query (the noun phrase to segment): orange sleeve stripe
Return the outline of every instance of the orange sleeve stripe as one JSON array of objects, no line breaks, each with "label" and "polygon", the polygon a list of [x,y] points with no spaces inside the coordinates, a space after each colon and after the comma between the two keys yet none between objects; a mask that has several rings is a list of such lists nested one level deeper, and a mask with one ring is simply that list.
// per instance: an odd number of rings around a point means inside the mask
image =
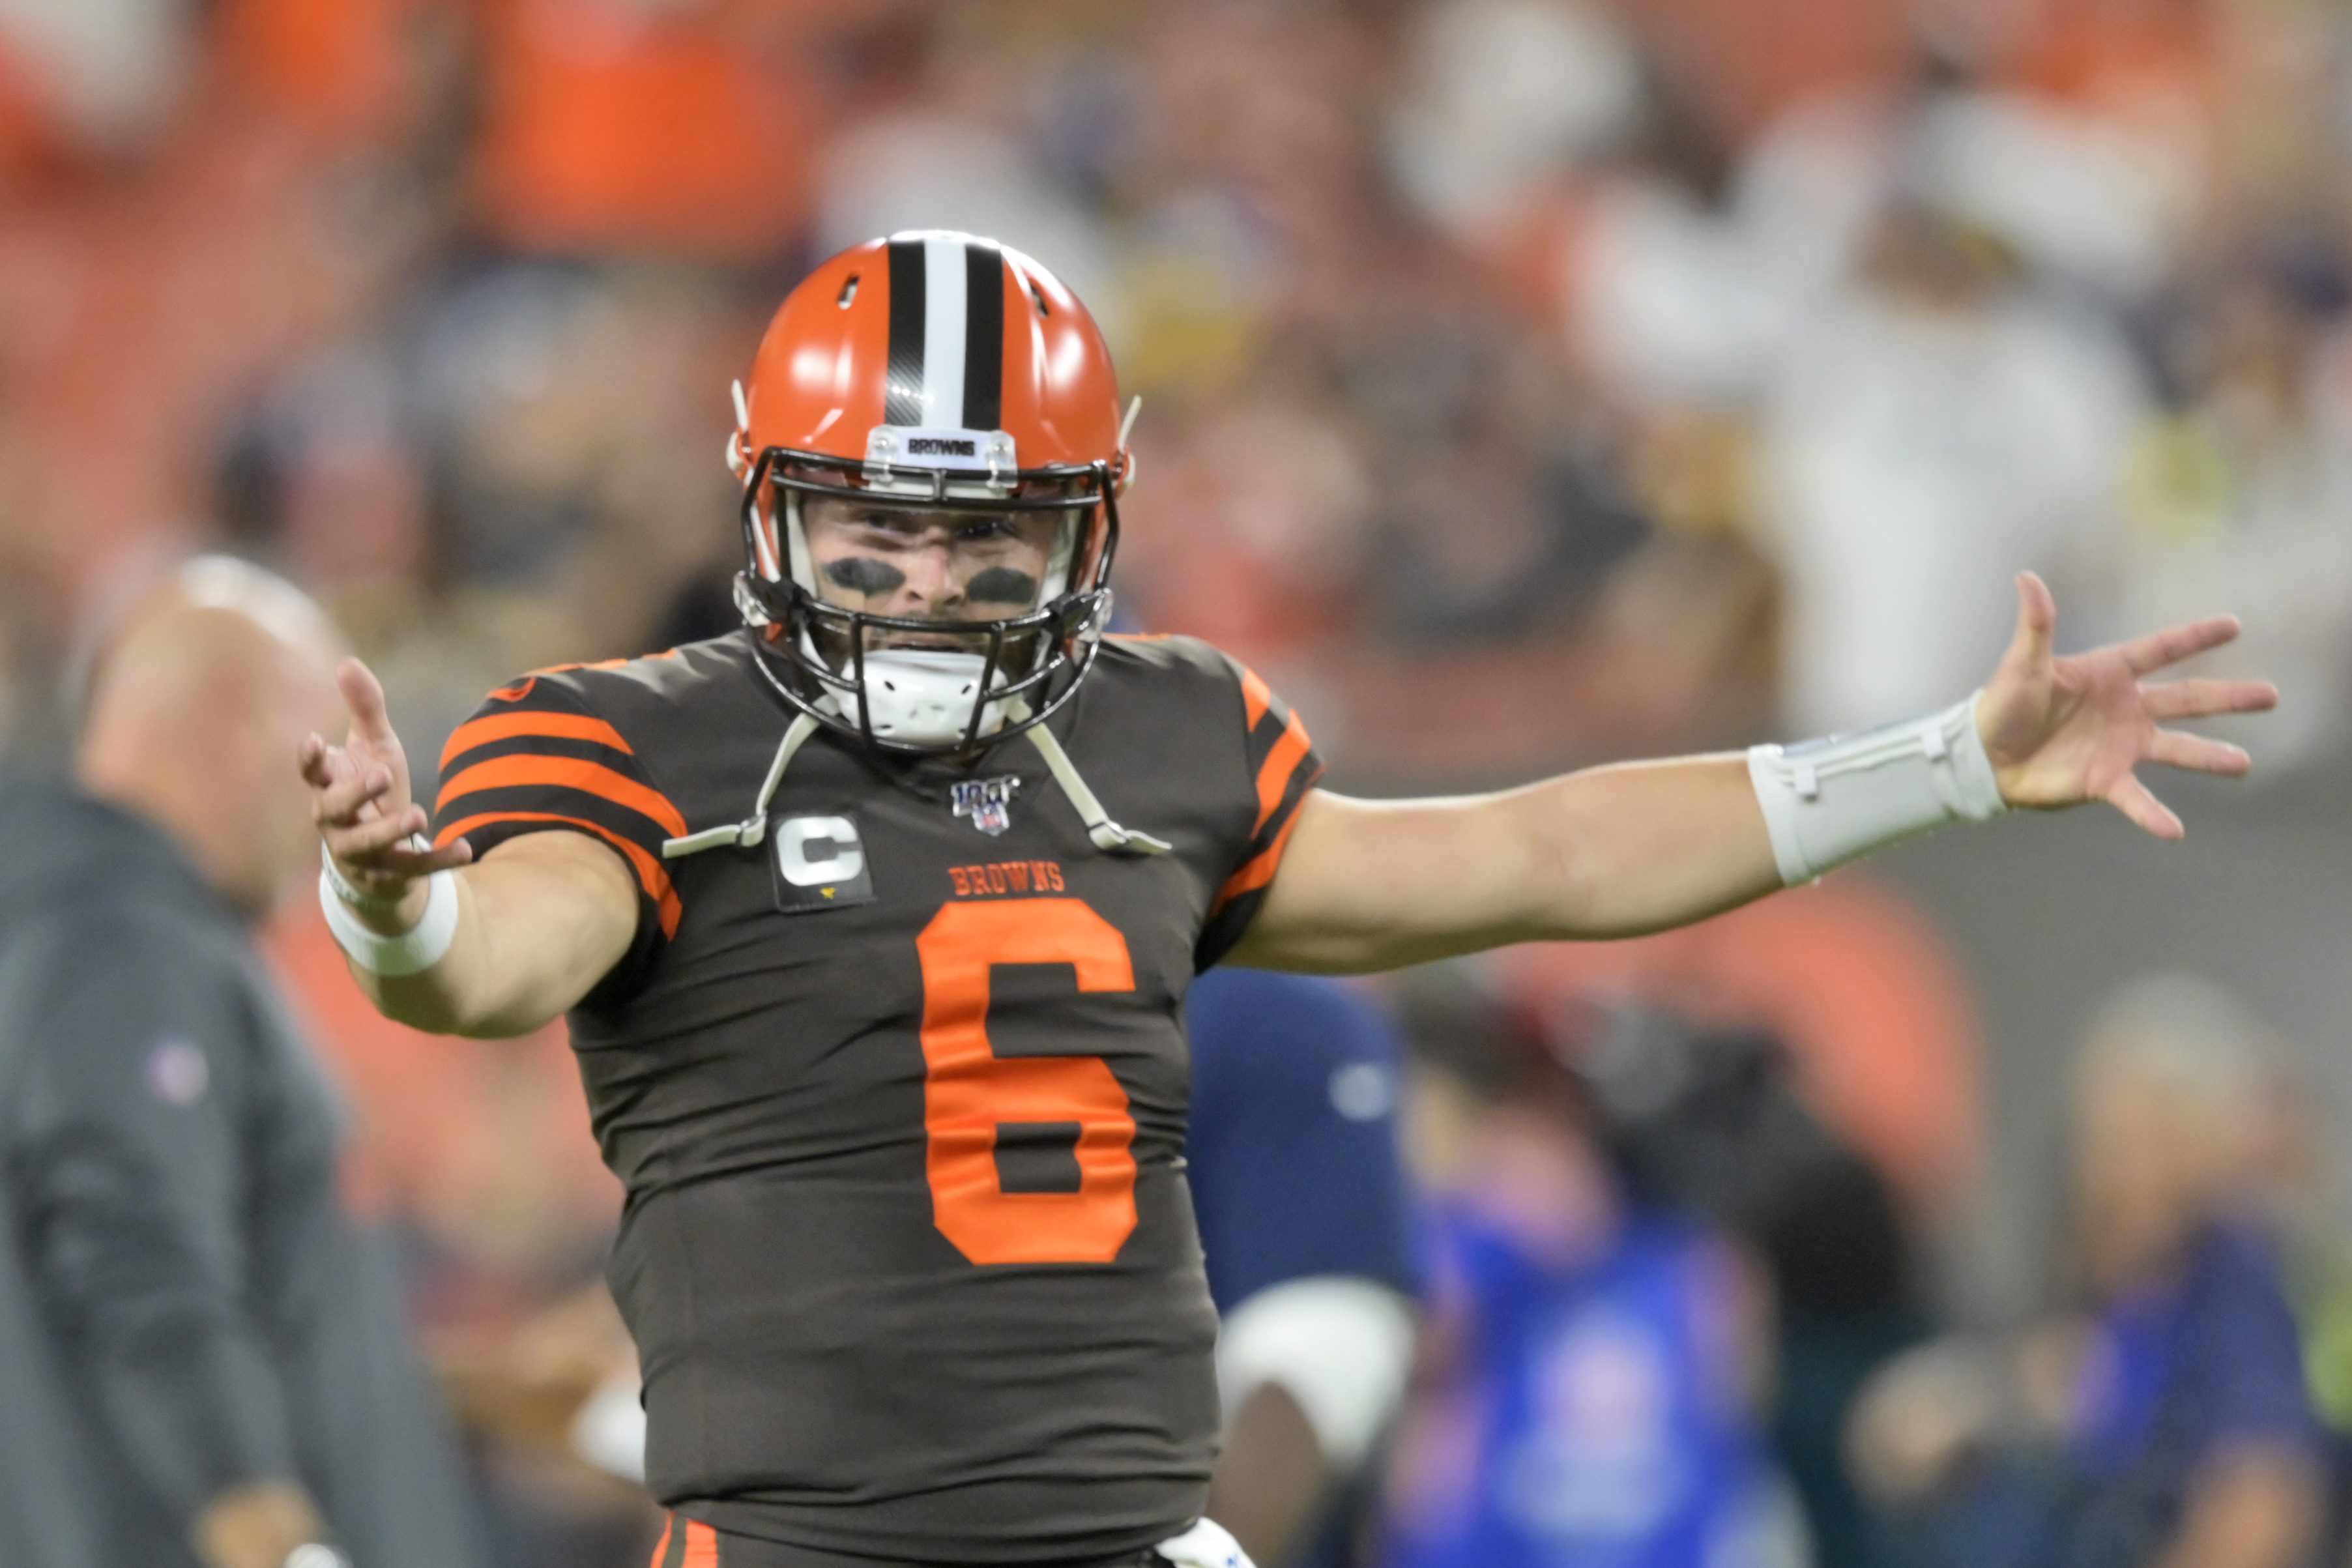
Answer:
[{"label": "orange sleeve stripe", "polygon": [[628,754],[635,754],[625,740],[607,722],[586,715],[555,712],[520,712],[485,715],[461,725],[451,736],[441,756],[441,767],[446,770],[453,759],[467,751],[497,741],[521,735],[583,740],[600,743]]},{"label": "orange sleeve stripe", "polygon": [[1276,742],[1260,770],[1256,782],[1260,808],[1253,832],[1263,829],[1279,805],[1297,770],[1312,744],[1302,721],[1295,711],[1290,714],[1284,733]]},{"label": "orange sleeve stripe", "polygon": [[680,813],[664,795],[602,764],[573,758],[520,755],[490,759],[461,771],[446,783],[436,802],[436,813],[446,811],[450,801],[470,793],[507,787],[550,786],[579,790],[637,812],[668,830],[672,837],[683,837],[689,831]]},{"label": "orange sleeve stripe", "polygon": [[[563,663],[527,672],[515,684],[495,689],[488,694],[490,699],[509,701],[519,700],[531,689],[540,676],[559,674],[577,669],[605,670],[616,668],[636,661],[627,657],[590,663]],[[673,647],[646,657],[654,658],[671,658],[678,657],[678,648]]]},{"label": "orange sleeve stripe", "polygon": [[523,812],[483,813],[448,825],[436,835],[436,847],[446,846],[475,828],[498,822],[542,822],[561,824],[601,837],[619,849],[634,867],[642,889],[656,901],[665,938],[674,936],[683,908],[664,866],[640,846],[592,821],[559,814]]},{"label": "orange sleeve stripe", "polygon": [[1295,809],[1267,847],[1239,868],[1220,889],[1212,910],[1221,909],[1234,900],[1267,886],[1276,875],[1289,837],[1295,829],[1303,812]]},{"label": "orange sleeve stripe", "polygon": [[685,1552],[679,1568],[720,1568],[719,1542],[713,1528],[698,1521],[687,1521]]},{"label": "orange sleeve stripe", "polygon": [[1242,673],[1242,685],[1245,705],[1245,729],[1253,730],[1273,702],[1272,693],[1264,681],[1252,671],[1244,667]]}]

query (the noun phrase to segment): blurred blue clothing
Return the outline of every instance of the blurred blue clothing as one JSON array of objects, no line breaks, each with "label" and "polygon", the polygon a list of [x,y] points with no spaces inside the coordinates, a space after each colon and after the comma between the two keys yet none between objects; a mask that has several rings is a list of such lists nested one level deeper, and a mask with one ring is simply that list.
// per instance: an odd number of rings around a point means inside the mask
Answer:
[{"label": "blurred blue clothing", "polygon": [[1409,1290],[1404,1185],[1394,1137],[1401,1053],[1395,1028],[1374,1003],[1346,985],[1319,978],[1218,967],[1198,977],[1186,1002],[1193,1068],[1188,1171],[1213,1301],[1222,1315],[1266,1287],[1295,1279],[1330,1274],[1361,1276]]},{"label": "blurred blue clothing", "polygon": [[1924,1568],[2139,1568],[2160,1558],[2174,1540],[2197,1470],[2216,1449],[2244,1441],[2300,1449],[2323,1465],[2322,1436],[2305,1389],[2300,1342],[2286,1303],[2276,1250],[2258,1228],[2216,1221],[2197,1237],[2179,1274],[2162,1285],[2125,1295],[2100,1311],[2062,1451],[2022,1450],[1995,1455],[1976,1484],[1910,1522],[1906,1560]]},{"label": "blurred blue clothing", "polygon": [[1428,1468],[1403,1487],[1391,1517],[1384,1568],[1691,1568],[1750,1559],[1738,1553],[1761,1528],[1769,1499],[1769,1467],[1744,1407],[1734,1322],[1736,1290],[1721,1245],[1685,1223],[1636,1215],[1605,1253],[1566,1267],[1544,1263],[1501,1229],[1460,1208],[1431,1215],[1443,1312],[1453,1333],[1454,1363],[1431,1407],[1427,1438],[1448,1448],[1416,1456]]},{"label": "blurred blue clothing", "polygon": [[2186,1469],[2218,1447],[2236,1441],[2266,1441],[2320,1453],[2321,1431],[2308,1395],[2299,1333],[2286,1300],[2279,1257],[2266,1237],[2250,1225],[2224,1222],[2210,1225],[2194,1244],[2186,1267],[2169,1282],[2125,1296],[2098,1314],[2088,1365],[2077,1388],[2073,1442],[2076,1464],[2091,1479],[2111,1478],[2152,1461]]}]

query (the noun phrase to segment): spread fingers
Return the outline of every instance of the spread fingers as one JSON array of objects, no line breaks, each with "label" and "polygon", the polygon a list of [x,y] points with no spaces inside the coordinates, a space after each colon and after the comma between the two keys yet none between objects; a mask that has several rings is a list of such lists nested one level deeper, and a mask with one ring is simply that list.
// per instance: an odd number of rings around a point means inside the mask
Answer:
[{"label": "spread fingers", "polygon": [[2268,682],[2196,678],[2143,687],[2143,696],[2148,714],[2159,720],[2203,717],[2220,713],[2269,710],[2277,704],[2277,689]]},{"label": "spread fingers", "polygon": [[2174,730],[2158,730],[2152,738],[2145,752],[2150,760],[2180,769],[2234,776],[2248,773],[2252,760],[2243,749],[2230,743]]},{"label": "spread fingers", "polygon": [[2180,819],[2134,776],[2127,774],[2109,791],[2106,798],[2129,819],[2143,829],[2158,837],[2175,839],[2183,837],[2185,830]]},{"label": "spread fingers", "polygon": [[2234,616],[2221,616],[2171,626],[2129,640],[2117,650],[2135,674],[2145,674],[2234,640],[2240,635],[2241,626]]},{"label": "spread fingers", "polygon": [[365,809],[378,802],[394,787],[392,770],[380,764],[362,764],[345,753],[334,753],[320,765],[329,773],[330,781],[322,786],[313,784],[312,818],[322,828],[347,827],[370,818]]},{"label": "spread fingers", "polygon": [[379,871],[400,869],[394,853],[413,835],[423,831],[427,822],[421,807],[412,806],[402,812],[378,815],[354,823],[324,826],[323,837],[331,853],[341,861]]},{"label": "spread fingers", "polygon": [[454,869],[470,863],[473,858],[470,845],[462,837],[446,845],[421,851],[404,847],[395,847],[386,852],[381,862],[383,869],[411,876],[425,876],[443,869]]}]

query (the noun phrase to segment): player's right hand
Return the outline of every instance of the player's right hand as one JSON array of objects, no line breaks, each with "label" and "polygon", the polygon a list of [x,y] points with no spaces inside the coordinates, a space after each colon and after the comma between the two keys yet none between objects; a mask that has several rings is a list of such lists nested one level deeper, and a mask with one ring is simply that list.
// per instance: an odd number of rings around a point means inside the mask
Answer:
[{"label": "player's right hand", "polygon": [[310,794],[311,816],[341,873],[355,886],[373,897],[400,900],[415,882],[437,870],[464,865],[472,859],[470,847],[462,838],[440,848],[419,848],[410,840],[428,827],[428,813],[411,799],[411,779],[404,750],[390,723],[381,686],[368,668],[356,658],[346,658],[337,669],[337,682],[352,719],[345,742],[337,747],[313,732],[299,744],[297,760]]}]

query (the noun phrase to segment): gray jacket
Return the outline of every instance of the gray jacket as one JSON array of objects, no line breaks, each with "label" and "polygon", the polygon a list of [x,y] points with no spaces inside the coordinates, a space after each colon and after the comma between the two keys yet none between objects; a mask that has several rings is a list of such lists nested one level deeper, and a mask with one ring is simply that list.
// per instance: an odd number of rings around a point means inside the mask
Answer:
[{"label": "gray jacket", "polygon": [[161,832],[142,819],[53,784],[0,784],[0,1562],[11,1568],[188,1568],[187,1527],[206,1499],[263,1475],[295,1476],[309,1489],[358,1568],[461,1568],[478,1560],[458,1471],[437,1408],[411,1352],[390,1258],[347,1217],[337,1195],[338,1113],[330,1090],[285,1013],[242,922]]}]

